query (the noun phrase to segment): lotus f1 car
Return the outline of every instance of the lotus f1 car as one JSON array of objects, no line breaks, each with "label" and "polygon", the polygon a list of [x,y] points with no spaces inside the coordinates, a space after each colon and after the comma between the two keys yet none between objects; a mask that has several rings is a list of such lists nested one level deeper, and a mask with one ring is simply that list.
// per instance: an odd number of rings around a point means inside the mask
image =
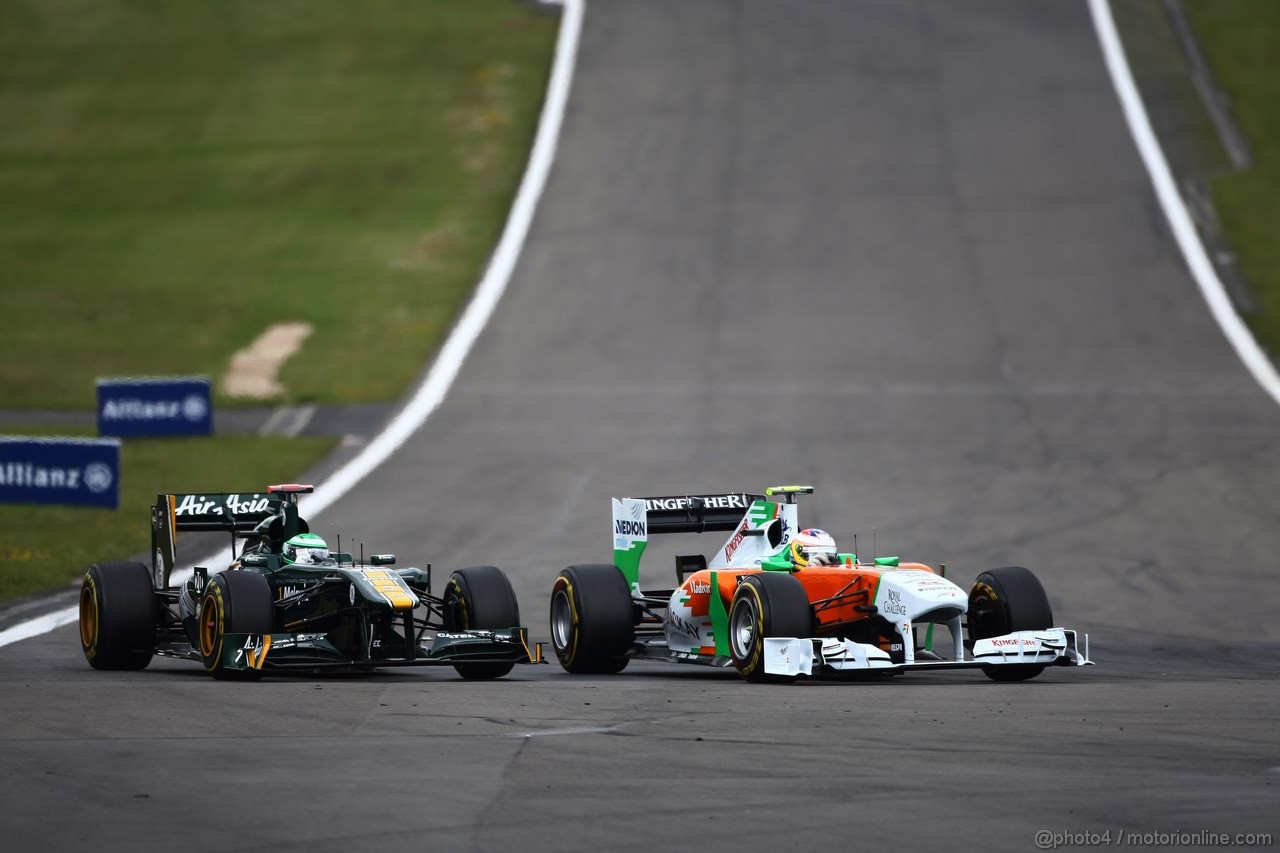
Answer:
[{"label": "lotus f1 car", "polygon": [[[928,566],[883,556],[864,561],[852,553],[839,554],[832,565],[799,567],[789,558],[791,538],[799,531],[796,497],[814,491],[806,486],[768,488],[763,495],[740,493],[613,500],[614,563],[573,565],[560,572],[553,586],[550,615],[553,644],[561,665],[570,673],[614,673],[634,658],[734,667],[749,681],[791,681],[800,675],[895,674],[910,670],[979,668],[995,681],[1021,681],[1038,675],[1045,667],[1090,665],[1087,634],[1082,649],[1076,631],[1055,626],[1046,594],[1034,574],[1023,567],[994,568],[979,575],[968,594]],[[709,561],[702,555],[676,556],[677,589],[642,590],[639,565],[650,534],[729,532],[729,538]],[[947,627],[951,641],[934,649],[934,627]]]},{"label": "lotus f1 car", "polygon": [[[286,542],[308,539],[308,524],[298,513],[298,496],[313,491],[311,486],[279,484],[262,493],[160,494],[152,512],[152,568],[136,562],[105,562],[90,567],[82,584],[79,619],[82,647],[89,664],[96,669],[133,670],[145,668],[155,655],[199,661],[214,678],[256,680],[266,671],[319,671],[418,665],[452,665],[463,678],[491,679],[507,674],[515,664],[541,662],[541,645],[530,646],[526,629],[520,626],[517,600],[505,573],[491,565],[455,570],[440,596],[432,593],[431,568],[394,568],[394,555],[372,555],[367,566],[349,553],[310,552],[313,562],[292,561]],[[186,531],[223,531],[231,533],[233,563],[220,573],[198,566],[185,585],[169,587],[178,533]]]}]

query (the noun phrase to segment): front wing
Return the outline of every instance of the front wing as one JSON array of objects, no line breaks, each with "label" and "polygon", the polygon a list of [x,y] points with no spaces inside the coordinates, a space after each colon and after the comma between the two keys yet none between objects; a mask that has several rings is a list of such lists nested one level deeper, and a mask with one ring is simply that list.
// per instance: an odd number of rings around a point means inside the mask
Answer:
[{"label": "front wing", "polygon": [[332,644],[325,633],[227,634],[223,646],[223,666],[230,670],[264,669],[271,670],[304,670],[409,666],[453,665],[461,663],[507,663],[530,664],[543,662],[541,643],[530,645],[526,628],[442,631],[418,641],[411,656],[378,656],[375,649],[368,650],[373,654],[356,657]]},{"label": "front wing", "polygon": [[1041,630],[1020,631],[997,637],[975,641],[971,656],[961,660],[919,660],[909,663],[894,663],[887,652],[877,646],[838,638],[764,638],[764,669],[766,673],[785,676],[849,674],[873,672],[896,672],[921,669],[957,669],[1012,665],[1077,666],[1094,665],[1088,657],[1088,634],[1084,635],[1084,651],[1080,651],[1076,630],[1054,628]]}]

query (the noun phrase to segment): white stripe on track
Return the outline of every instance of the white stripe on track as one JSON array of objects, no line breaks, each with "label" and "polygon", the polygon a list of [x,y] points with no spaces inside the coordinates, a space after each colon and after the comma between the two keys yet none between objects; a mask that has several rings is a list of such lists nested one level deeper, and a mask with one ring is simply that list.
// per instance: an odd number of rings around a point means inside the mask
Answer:
[{"label": "white stripe on track", "polygon": [[[401,447],[442,403],[471,349],[490,318],[510,281],[552,166],[573,77],[586,0],[560,0],[563,8],[552,71],[532,151],[501,237],[473,297],[438,354],[428,374],[408,402],[386,427],[355,457],[323,483],[305,502],[307,515],[314,518],[346,494]],[[78,619],[77,606],[62,609],[0,631],[0,647],[51,631]],[[197,563],[203,565],[225,565],[231,558],[227,548]],[[171,584],[181,584],[190,575],[190,568],[173,574]]]},{"label": "white stripe on track", "polygon": [[1163,154],[1136,86],[1112,16],[1109,0],[1089,0],[1092,17],[1108,70],[1120,101],[1132,136],[1152,182],[1161,206],[1193,277],[1213,316],[1242,362],[1260,386],[1276,403],[1280,405],[1280,374],[1236,312],[1208,256]]}]

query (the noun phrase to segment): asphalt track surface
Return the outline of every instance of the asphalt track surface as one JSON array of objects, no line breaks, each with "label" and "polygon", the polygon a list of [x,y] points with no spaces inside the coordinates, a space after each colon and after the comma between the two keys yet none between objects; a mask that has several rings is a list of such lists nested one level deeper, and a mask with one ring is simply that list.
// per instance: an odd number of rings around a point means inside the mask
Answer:
[{"label": "asphalt track surface", "polygon": [[[1049,671],[1029,684],[996,685],[976,673],[915,674],[881,683],[747,686],[734,673],[637,663],[617,677],[571,677],[554,665],[520,669],[499,683],[465,683],[444,669],[349,678],[274,678],[255,685],[216,684],[193,667],[161,662],[136,675],[89,671],[70,628],[0,649],[0,797],[5,849],[202,850],[502,849],[555,850],[890,848],[1035,850],[1035,832],[1280,832],[1275,554],[1280,553],[1280,412],[1240,368],[1184,270],[1126,130],[1083,2],[591,2],[556,166],[512,286],[441,410],[397,455],[325,514],[320,526],[440,567],[495,562],[512,575],[527,624],[545,640],[549,583],[563,564],[608,559],[608,497],[814,483],[800,520],[877,550],[945,564],[962,585],[988,566],[1025,563],[1043,577],[1059,623],[1090,632],[1094,669]],[[672,584],[670,564],[653,564],[644,577],[652,587]]]}]

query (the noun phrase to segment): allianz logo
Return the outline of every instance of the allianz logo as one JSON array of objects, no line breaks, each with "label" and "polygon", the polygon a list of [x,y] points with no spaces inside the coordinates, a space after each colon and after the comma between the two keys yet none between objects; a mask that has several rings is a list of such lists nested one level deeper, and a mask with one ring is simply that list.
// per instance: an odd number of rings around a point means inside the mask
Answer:
[{"label": "allianz logo", "polygon": [[102,417],[105,421],[135,421],[176,420],[181,417],[189,421],[199,421],[205,418],[208,412],[208,405],[200,395],[188,395],[184,400],[151,401],[133,398],[109,399],[104,403]]},{"label": "allianz logo", "polygon": [[114,481],[114,475],[110,466],[102,463],[90,463],[82,468],[47,467],[30,463],[10,462],[0,466],[0,486],[20,487],[39,489],[58,489],[75,490],[86,489],[90,492],[100,494],[110,489]]}]

